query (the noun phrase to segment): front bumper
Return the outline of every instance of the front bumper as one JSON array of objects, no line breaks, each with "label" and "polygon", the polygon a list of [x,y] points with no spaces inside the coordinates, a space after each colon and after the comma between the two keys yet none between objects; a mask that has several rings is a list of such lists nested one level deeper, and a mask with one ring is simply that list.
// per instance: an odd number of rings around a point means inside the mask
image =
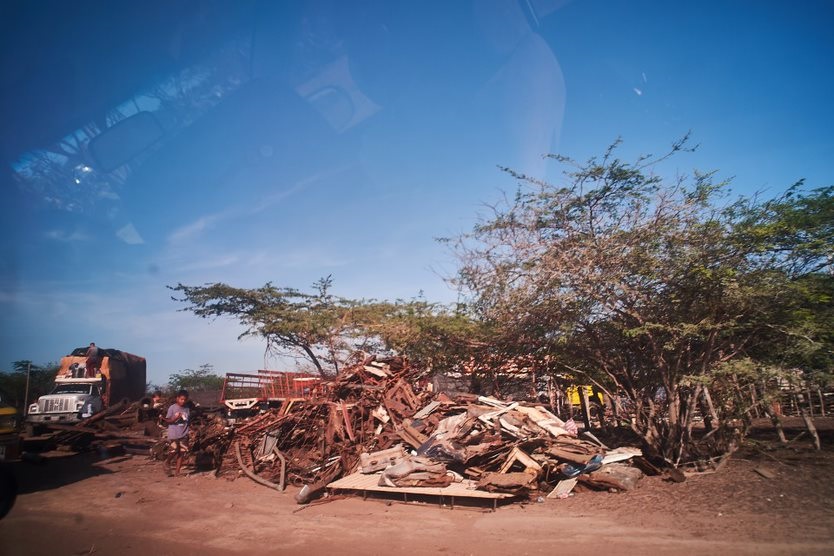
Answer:
[{"label": "front bumper", "polygon": [[74,412],[72,413],[57,413],[29,414],[26,419],[27,423],[37,424],[58,423],[78,423],[81,419],[78,412]]}]

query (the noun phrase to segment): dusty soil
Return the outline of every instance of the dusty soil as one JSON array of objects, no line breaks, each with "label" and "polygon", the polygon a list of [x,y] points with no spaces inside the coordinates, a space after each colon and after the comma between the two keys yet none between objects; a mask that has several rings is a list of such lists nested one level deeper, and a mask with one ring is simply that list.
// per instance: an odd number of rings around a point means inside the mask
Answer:
[{"label": "dusty soil", "polygon": [[[264,554],[533,554],[574,553],[635,554],[653,553],[676,554],[834,554],[834,449],[826,437],[821,453],[798,441],[789,448],[773,448],[768,439],[757,438],[737,453],[721,472],[692,477],[683,483],[673,483],[658,477],[646,477],[637,489],[629,493],[580,492],[568,499],[502,506],[494,513],[475,507],[449,509],[426,503],[403,503],[397,500],[348,498],[302,508],[293,502],[294,488],[278,494],[243,478],[231,482],[206,473],[167,479],[160,465],[140,456],[97,461],[96,454],[74,455],[50,454],[46,465],[17,464],[22,492],[13,511],[0,522],[0,554],[100,555],[119,554],[191,555]],[[758,467],[776,475],[769,480],[753,471]]]}]

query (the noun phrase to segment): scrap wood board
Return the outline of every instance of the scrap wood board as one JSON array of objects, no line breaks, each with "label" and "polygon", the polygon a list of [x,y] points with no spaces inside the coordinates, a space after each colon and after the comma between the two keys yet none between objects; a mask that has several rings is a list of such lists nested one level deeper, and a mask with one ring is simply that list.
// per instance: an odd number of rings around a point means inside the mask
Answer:
[{"label": "scrap wood board", "polygon": [[402,494],[427,495],[431,496],[480,498],[495,500],[513,498],[513,494],[482,491],[475,489],[477,481],[465,480],[460,483],[453,483],[445,487],[391,487],[378,485],[380,473],[370,474],[355,473],[326,485],[329,490],[348,490]]}]

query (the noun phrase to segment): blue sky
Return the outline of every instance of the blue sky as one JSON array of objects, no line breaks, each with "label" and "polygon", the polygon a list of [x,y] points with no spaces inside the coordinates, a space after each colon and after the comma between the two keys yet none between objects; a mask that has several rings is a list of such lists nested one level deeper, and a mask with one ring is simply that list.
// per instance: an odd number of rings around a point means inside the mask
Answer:
[{"label": "blue sky", "polygon": [[[423,291],[430,300],[451,301],[456,296],[441,279],[455,264],[434,238],[468,230],[483,205],[515,187],[496,164],[558,180],[558,169],[543,162],[541,154],[558,152],[582,159],[603,150],[615,138],[622,135],[624,156],[660,151],[691,129],[699,152],[679,158],[668,172],[717,168],[738,193],[774,195],[803,176],[811,187],[834,183],[833,97],[834,8],[827,2],[715,2],[679,3],[525,0],[373,5],[254,3],[251,23],[199,45],[190,61],[147,76],[123,103],[179,79],[196,86],[203,67],[218,68],[212,79],[219,79],[186,123],[165,120],[165,139],[132,163],[126,175],[109,174],[91,164],[77,179],[48,185],[16,177],[9,186],[0,294],[3,315],[0,369],[20,358],[46,362],[90,341],[147,356],[150,380],[162,384],[171,372],[211,362],[219,372],[253,370],[265,366],[262,342],[236,340],[241,330],[229,321],[208,322],[179,311],[165,284],[223,282],[249,288],[272,282],[302,288],[332,273],[337,295],[405,299]],[[272,369],[289,363],[266,361]]]}]

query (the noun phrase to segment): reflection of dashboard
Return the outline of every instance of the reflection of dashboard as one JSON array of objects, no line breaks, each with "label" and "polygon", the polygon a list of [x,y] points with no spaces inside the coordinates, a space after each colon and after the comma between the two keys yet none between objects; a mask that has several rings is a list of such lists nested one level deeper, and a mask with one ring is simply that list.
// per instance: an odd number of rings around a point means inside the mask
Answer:
[{"label": "reflection of dashboard", "polygon": [[[276,151],[275,135],[287,127],[269,117],[290,90],[335,134],[345,133],[420,88],[431,71],[448,71],[450,62],[459,59],[464,66],[472,55],[493,59],[480,81],[501,79],[507,53],[518,48],[519,41],[564,1],[538,0],[496,4],[502,9],[487,9],[484,3],[462,4],[438,21],[430,11],[386,6],[342,6],[316,2],[299,9],[253,0],[229,4],[205,0],[174,10],[165,2],[139,8],[102,2],[83,13],[64,2],[53,2],[52,9],[36,9],[31,3],[19,2],[13,7],[20,29],[10,29],[6,40],[26,56],[10,57],[3,88],[7,140],[2,146],[3,161],[12,167],[14,181],[52,207],[82,213],[98,203],[117,202],[123,188],[156,151],[224,104],[253,103],[265,115],[237,123],[220,113],[214,120],[234,129],[248,123],[253,144],[244,149],[188,153],[203,163],[218,156],[230,162],[190,177],[208,183],[224,177],[239,158],[246,159],[253,152]],[[447,60],[436,60],[425,46],[434,43],[449,51]],[[303,127],[317,129],[317,122],[310,120]],[[505,79],[518,79],[518,74],[509,73]],[[224,134],[223,128],[212,128],[213,133]],[[206,128],[196,132],[205,139]]]}]

